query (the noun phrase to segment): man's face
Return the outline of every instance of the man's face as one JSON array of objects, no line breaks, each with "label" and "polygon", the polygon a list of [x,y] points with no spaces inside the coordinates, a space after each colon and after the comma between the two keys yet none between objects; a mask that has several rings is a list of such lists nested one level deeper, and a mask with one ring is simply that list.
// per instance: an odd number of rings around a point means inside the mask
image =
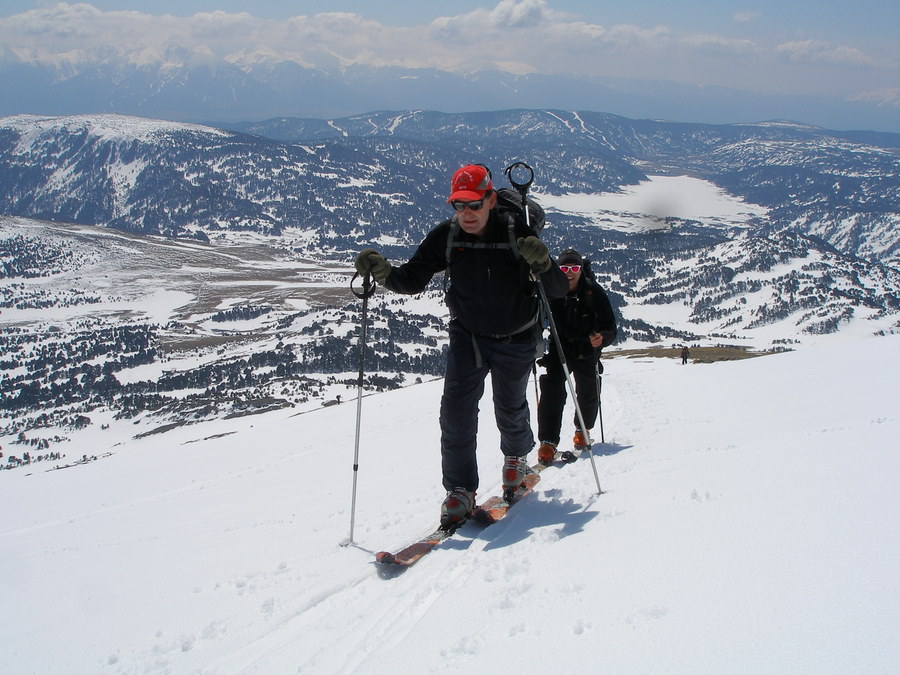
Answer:
[{"label": "man's face", "polygon": [[496,192],[491,192],[490,196],[482,200],[481,208],[477,210],[473,210],[467,205],[473,203],[471,202],[462,200],[454,202],[455,205],[466,204],[466,208],[456,211],[456,215],[461,229],[467,233],[480,237],[484,232],[490,215],[490,211],[496,204]]}]

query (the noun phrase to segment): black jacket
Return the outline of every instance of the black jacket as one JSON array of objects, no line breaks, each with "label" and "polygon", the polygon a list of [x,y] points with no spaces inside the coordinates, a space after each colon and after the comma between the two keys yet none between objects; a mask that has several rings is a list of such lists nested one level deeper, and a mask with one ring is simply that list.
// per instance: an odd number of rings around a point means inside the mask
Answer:
[{"label": "black jacket", "polygon": [[[520,219],[515,219],[513,233],[509,231],[508,213],[494,208],[491,213],[482,239],[466,233],[457,226],[453,218],[444,221],[429,233],[408,262],[393,268],[385,283],[385,287],[396,292],[410,294],[422,292],[434,275],[449,268],[450,280],[447,291],[447,301],[452,317],[471,333],[484,337],[506,338],[523,332],[534,324],[539,315],[539,300],[528,267],[511,245],[510,240],[535,235]],[[551,268],[540,276],[549,299],[563,297],[569,288],[566,278],[552,259]],[[452,236],[452,245],[448,247],[448,240]]]},{"label": "black jacket", "polygon": [[[580,358],[599,358],[600,350],[591,346],[589,336],[594,333],[601,333],[604,338],[603,346],[609,346],[617,336],[616,320],[606,293],[596,281],[583,273],[576,289],[562,298],[551,300],[550,306],[567,361]],[[556,353],[555,344],[551,340],[552,353]]]}]

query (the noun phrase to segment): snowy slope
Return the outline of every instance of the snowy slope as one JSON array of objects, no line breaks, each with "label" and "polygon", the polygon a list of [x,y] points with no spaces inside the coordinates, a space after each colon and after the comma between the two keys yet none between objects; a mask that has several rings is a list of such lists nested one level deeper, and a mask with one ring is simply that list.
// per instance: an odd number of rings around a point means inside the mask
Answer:
[{"label": "snowy slope", "polygon": [[[900,526],[896,486],[900,477],[900,337],[833,339],[797,352],[727,363],[682,366],[674,360],[609,360],[604,385],[605,443],[596,449],[604,495],[598,496],[588,461],[546,471],[536,493],[500,523],[483,531],[471,526],[400,577],[383,578],[372,563],[373,551],[399,546],[433,526],[441,499],[437,420],[441,380],[363,398],[355,545],[338,545],[349,534],[355,401],[293,416],[287,411],[198,424],[136,439],[141,429],[124,422],[80,436],[68,459],[87,454],[101,459],[58,471],[39,465],[0,473],[0,573],[5,582],[0,632],[4,637],[3,672],[56,674],[147,673],[725,673],[891,673],[899,670]],[[497,488],[501,460],[488,400],[483,401],[480,440],[483,497]]]}]

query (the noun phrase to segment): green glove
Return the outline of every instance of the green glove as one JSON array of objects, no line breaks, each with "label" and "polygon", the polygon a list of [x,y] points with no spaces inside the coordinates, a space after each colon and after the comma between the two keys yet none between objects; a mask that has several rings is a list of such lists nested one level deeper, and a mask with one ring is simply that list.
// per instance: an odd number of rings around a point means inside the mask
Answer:
[{"label": "green glove", "polygon": [[382,284],[390,274],[392,267],[388,261],[378,251],[373,248],[366,248],[357,255],[355,262],[355,267],[358,273],[363,276],[370,272],[377,283]]},{"label": "green glove", "polygon": [[518,238],[517,243],[521,256],[529,265],[534,270],[540,273],[547,272],[551,266],[551,261],[547,245],[538,238],[534,236],[530,236],[526,238]]}]

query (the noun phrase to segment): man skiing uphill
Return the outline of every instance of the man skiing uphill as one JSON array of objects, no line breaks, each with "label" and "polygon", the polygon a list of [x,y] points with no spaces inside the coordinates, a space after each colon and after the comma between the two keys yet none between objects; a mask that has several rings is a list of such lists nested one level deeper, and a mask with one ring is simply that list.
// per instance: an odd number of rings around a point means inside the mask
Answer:
[{"label": "man skiing uphill", "polygon": [[539,304],[531,271],[539,275],[549,297],[563,297],[567,289],[566,278],[551,258],[547,248],[519,216],[499,208],[490,173],[484,165],[467,165],[454,172],[448,200],[456,214],[438,225],[424,239],[408,262],[395,267],[373,248],[363,249],[356,258],[356,270],[362,275],[371,272],[375,280],[394,292],[413,294],[422,292],[435,274],[446,270],[450,280],[446,298],[451,317],[449,328],[450,345],[440,408],[441,448],[443,484],[448,493],[441,507],[441,525],[451,527],[466,519],[473,511],[479,480],[476,455],[478,408],[487,374],[491,373],[495,419],[500,433],[500,447],[505,457],[502,477],[504,490],[513,490],[521,484],[527,468],[526,456],[535,444],[525,392],[541,333]]},{"label": "man skiing uphill", "polygon": [[[602,369],[599,363],[601,349],[615,341],[617,333],[615,318],[606,294],[596,281],[585,273],[585,262],[579,253],[569,248],[561,254],[556,261],[568,280],[568,295],[549,302],[565,358],[565,365],[574,377],[577,402],[588,432],[593,426],[598,415],[600,376]],[[541,444],[538,451],[538,460],[546,464],[553,460],[559,440],[563,411],[566,399],[566,376],[555,342],[551,342],[549,353],[539,362],[546,367],[546,374],[540,377],[541,394],[538,409],[538,433]],[[576,449],[584,450],[588,445],[575,414],[576,431],[573,440]]]}]

